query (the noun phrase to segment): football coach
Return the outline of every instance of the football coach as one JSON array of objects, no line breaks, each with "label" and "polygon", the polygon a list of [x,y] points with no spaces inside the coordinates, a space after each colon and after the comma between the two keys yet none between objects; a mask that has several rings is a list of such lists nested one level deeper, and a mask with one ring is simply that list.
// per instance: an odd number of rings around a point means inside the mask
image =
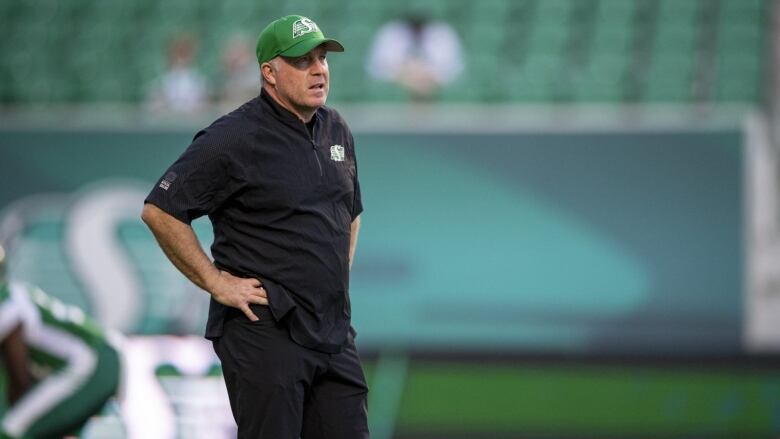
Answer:
[{"label": "football coach", "polygon": [[[353,137],[343,117],[325,105],[329,89],[328,53],[344,51],[341,42],[325,37],[316,23],[305,17],[291,14],[273,21],[259,35],[256,50],[262,84],[260,95],[198,132],[185,152],[165,171],[145,200],[142,217],[171,261],[188,279],[211,295],[206,334],[220,359],[240,439],[368,439],[367,387],[355,345],[349,297],[349,274],[358,236],[362,206]],[[190,226],[193,220],[207,214],[215,231],[210,260]]]}]

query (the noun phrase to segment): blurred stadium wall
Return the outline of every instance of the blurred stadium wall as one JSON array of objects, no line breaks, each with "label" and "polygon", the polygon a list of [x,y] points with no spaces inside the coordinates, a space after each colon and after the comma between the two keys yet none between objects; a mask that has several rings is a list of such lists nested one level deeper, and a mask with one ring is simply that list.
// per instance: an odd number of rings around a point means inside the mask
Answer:
[{"label": "blurred stadium wall", "polygon": [[[163,171],[186,147],[195,131],[226,111],[217,101],[189,114],[153,111],[145,102],[151,85],[164,71],[168,41],[184,32],[198,39],[196,64],[214,91],[218,88],[223,45],[238,32],[254,35],[270,20],[287,12],[309,15],[348,49],[329,58],[332,77],[330,104],[343,113],[355,132],[366,211],[352,281],[354,323],[371,385],[371,421],[374,438],[767,438],[780,436],[780,257],[777,3],[767,0],[429,0],[424,7],[435,18],[448,21],[464,40],[465,75],[430,104],[410,103],[399,89],[371,81],[363,66],[373,33],[381,23],[417,6],[412,1],[316,0],[143,0],[120,2],[89,0],[3,0],[0,7],[0,240],[10,249],[12,276],[39,284],[50,293],[87,310],[130,336],[131,379],[153,398],[122,421],[111,406],[85,431],[85,437],[229,437],[232,433],[215,361],[202,338],[207,299],[170,266],[139,218],[142,199]],[[212,237],[207,219],[193,225],[206,246]]]}]

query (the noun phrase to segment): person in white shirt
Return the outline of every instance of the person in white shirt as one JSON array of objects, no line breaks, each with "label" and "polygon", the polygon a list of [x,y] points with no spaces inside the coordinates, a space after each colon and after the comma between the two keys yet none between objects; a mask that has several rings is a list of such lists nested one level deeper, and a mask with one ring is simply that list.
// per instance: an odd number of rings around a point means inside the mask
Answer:
[{"label": "person in white shirt", "polygon": [[377,80],[396,83],[404,89],[412,100],[423,101],[434,99],[441,87],[453,82],[463,72],[463,64],[461,44],[458,36],[452,27],[443,22],[428,20],[424,15],[415,13],[387,23],[380,28],[376,35],[365,68]]}]

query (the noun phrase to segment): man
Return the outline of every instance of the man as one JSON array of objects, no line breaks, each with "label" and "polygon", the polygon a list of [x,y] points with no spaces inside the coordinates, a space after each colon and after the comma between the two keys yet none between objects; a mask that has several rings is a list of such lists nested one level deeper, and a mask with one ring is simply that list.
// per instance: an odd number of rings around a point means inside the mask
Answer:
[{"label": "man", "polygon": [[372,44],[366,64],[366,69],[372,77],[381,81],[394,83],[400,86],[413,101],[429,101],[436,98],[442,87],[452,84],[460,75],[463,70],[461,43],[456,31],[447,23],[430,19],[423,6],[418,5],[410,12],[399,19],[390,21],[379,28]]},{"label": "man", "polygon": [[6,255],[0,246],[0,348],[7,375],[7,397],[10,405],[0,423],[0,438],[58,438],[75,432],[84,425],[91,416],[99,412],[110,397],[117,393],[120,377],[120,362],[118,353],[108,342],[107,337],[80,309],[65,305],[37,288],[26,284],[6,281]]},{"label": "man", "polygon": [[[340,42],[325,37],[316,24],[306,17],[291,15],[273,21],[261,33],[255,46],[263,83],[260,95],[198,133],[189,147],[165,174],[147,198],[142,217],[173,264],[194,283],[212,295],[206,333],[222,363],[225,380],[239,437],[257,439],[368,438],[366,403],[367,388],[354,343],[355,334],[350,325],[349,272],[357,241],[362,205],[357,176],[353,138],[343,118],[325,105],[329,87],[327,51],[344,51]],[[201,247],[189,223],[201,215],[208,215],[214,227],[213,264]]]}]

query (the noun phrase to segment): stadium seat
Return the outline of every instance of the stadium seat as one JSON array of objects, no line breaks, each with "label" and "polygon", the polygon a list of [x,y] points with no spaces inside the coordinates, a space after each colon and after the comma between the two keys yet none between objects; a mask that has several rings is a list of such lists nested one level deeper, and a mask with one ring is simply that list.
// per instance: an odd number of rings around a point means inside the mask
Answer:
[{"label": "stadium seat", "polygon": [[[462,38],[467,64],[461,84],[441,93],[445,101],[469,100],[535,102],[547,100],[554,102],[620,101],[625,99],[678,102],[712,98],[715,102],[759,100],[763,89],[764,59],[769,35],[768,0],[480,0],[448,0],[379,2],[359,0],[292,0],[285,2],[264,0],[138,0],[130,2],[111,2],[96,0],[3,0],[0,5],[0,97],[3,103],[142,101],[149,82],[164,70],[167,46],[172,36],[190,31],[200,39],[198,66],[213,80],[219,72],[221,47],[233,33],[244,32],[254,38],[262,24],[284,13],[304,13],[316,17],[320,24],[349,47],[333,66],[334,78],[350,87],[333,87],[333,100],[395,102],[407,97],[385,85],[373,84],[363,66],[373,34],[382,23],[410,11],[424,11],[453,25]],[[470,69],[478,68],[487,71],[476,76]],[[692,94],[691,83],[703,90]],[[502,68],[513,73],[502,75]]]},{"label": "stadium seat", "polygon": [[617,102],[623,100],[625,93],[625,82],[628,59],[625,55],[618,53],[606,52],[594,53],[585,68],[578,72],[578,76],[574,78],[573,99],[578,102]]}]

